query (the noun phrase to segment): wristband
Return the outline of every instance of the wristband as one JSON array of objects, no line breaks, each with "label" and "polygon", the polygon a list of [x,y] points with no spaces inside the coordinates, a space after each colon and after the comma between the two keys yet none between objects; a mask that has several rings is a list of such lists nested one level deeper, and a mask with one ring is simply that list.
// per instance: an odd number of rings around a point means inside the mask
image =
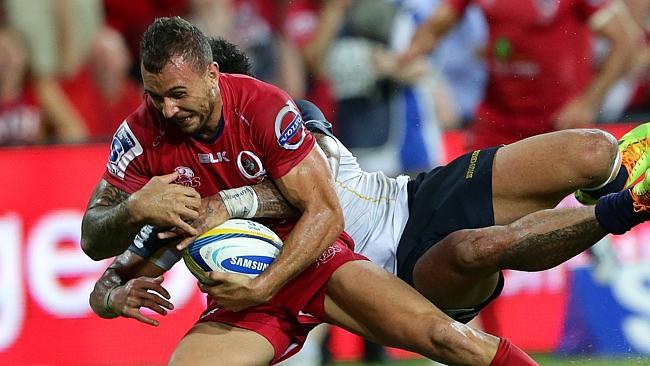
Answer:
[{"label": "wristband", "polygon": [[119,314],[112,309],[109,303],[110,299],[110,296],[115,289],[121,286],[122,285],[118,285],[113,287],[107,292],[107,293],[104,298],[104,313],[108,313],[110,315],[118,316],[121,314]]},{"label": "wristband", "polygon": [[219,192],[227,211],[231,218],[254,218],[257,212],[259,203],[257,195],[252,187],[248,186],[238,188],[230,189]]}]

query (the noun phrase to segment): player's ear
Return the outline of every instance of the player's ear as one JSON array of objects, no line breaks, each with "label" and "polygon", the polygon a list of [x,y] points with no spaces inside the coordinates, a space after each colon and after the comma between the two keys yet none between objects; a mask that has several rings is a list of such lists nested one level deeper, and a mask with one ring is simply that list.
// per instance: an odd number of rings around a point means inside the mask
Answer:
[{"label": "player's ear", "polygon": [[212,62],[208,67],[208,73],[210,78],[215,80],[218,79],[220,73],[219,66],[217,62]]}]

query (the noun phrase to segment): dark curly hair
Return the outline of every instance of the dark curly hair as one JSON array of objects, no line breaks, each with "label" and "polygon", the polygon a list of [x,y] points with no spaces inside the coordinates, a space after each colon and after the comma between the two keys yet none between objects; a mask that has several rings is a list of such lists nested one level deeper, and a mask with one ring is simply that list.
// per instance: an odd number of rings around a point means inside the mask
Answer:
[{"label": "dark curly hair", "polygon": [[213,60],[219,64],[219,70],[224,73],[241,74],[252,76],[251,64],[249,59],[240,48],[220,37],[218,38],[210,38],[209,42],[211,47]]},{"label": "dark curly hair", "polygon": [[140,45],[140,59],[145,70],[151,73],[160,73],[173,57],[180,56],[189,63],[192,69],[198,73],[203,73],[212,61],[212,50],[210,46],[209,40],[196,26],[184,19],[179,17],[165,17],[161,18],[157,18],[147,29],[143,35]]}]

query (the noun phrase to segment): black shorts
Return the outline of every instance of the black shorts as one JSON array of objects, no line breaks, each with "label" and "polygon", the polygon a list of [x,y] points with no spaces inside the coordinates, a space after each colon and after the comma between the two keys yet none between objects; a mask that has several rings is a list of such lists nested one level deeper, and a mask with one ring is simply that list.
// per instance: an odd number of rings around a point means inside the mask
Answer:
[{"label": "black shorts", "polygon": [[[438,167],[427,173],[421,173],[413,180],[408,183],[409,218],[397,248],[397,274],[402,279],[414,287],[412,272],[417,260],[430,248],[451,233],[458,230],[486,227],[494,225],[494,216],[492,200],[492,163],[498,147],[466,153],[445,166]],[[502,286],[498,286],[499,293]]]}]

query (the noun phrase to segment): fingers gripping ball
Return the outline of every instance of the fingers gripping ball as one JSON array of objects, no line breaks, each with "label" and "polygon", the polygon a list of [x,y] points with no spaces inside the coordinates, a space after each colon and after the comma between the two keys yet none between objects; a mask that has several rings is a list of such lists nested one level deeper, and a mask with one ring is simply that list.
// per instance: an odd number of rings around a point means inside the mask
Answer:
[{"label": "fingers gripping ball", "polygon": [[203,273],[209,271],[242,274],[255,277],[262,273],[273,261],[281,251],[283,243],[275,233],[265,226],[253,221],[238,219],[231,219],[199,236],[183,252],[183,258],[187,266],[194,276],[202,283],[207,283],[211,282]]}]

